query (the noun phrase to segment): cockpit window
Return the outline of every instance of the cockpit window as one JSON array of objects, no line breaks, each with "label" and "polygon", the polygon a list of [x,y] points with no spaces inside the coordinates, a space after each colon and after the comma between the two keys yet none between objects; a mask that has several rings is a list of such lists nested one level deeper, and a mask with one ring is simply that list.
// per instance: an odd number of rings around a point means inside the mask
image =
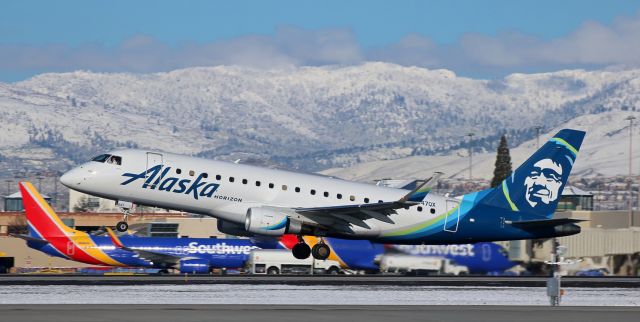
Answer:
[{"label": "cockpit window", "polygon": [[112,155],[107,154],[103,154],[98,156],[97,156],[92,159],[91,161],[93,161],[103,163]]},{"label": "cockpit window", "polygon": [[122,158],[119,156],[112,155],[107,162],[107,163],[111,164],[120,165],[122,164]]}]

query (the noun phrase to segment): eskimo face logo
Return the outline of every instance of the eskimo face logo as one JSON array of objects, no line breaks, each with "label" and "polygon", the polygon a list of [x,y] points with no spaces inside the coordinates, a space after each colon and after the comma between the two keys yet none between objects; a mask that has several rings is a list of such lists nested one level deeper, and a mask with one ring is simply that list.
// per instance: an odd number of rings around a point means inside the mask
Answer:
[{"label": "eskimo face logo", "polygon": [[540,203],[548,205],[557,199],[559,196],[560,189],[563,183],[562,180],[563,168],[561,164],[552,160],[552,159],[547,158],[536,162],[533,166],[533,168],[524,181],[526,199],[531,207],[535,207]]}]

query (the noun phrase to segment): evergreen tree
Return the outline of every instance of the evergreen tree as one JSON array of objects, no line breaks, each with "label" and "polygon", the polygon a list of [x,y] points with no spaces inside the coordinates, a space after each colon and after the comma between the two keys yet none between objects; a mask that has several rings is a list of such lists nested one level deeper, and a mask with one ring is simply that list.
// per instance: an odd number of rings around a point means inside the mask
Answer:
[{"label": "evergreen tree", "polygon": [[497,155],[495,165],[494,176],[491,182],[491,187],[495,187],[499,185],[506,178],[512,173],[511,164],[511,160],[508,147],[507,142],[505,135],[502,135],[497,151]]}]

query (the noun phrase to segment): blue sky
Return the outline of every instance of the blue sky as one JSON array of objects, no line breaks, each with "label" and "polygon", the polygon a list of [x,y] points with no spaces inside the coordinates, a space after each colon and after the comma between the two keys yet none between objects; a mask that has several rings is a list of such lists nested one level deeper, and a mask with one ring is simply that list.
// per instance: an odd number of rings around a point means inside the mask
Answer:
[{"label": "blue sky", "polygon": [[0,81],[15,81],[43,72],[76,70],[150,72],[193,66],[227,64],[267,67],[290,65],[352,64],[374,60],[432,68],[449,68],[460,74],[484,78],[499,77],[512,72],[544,71],[565,68],[599,68],[610,65],[635,66],[640,58],[634,58],[640,48],[640,1],[479,1],[264,1],[5,1],[0,2]]}]

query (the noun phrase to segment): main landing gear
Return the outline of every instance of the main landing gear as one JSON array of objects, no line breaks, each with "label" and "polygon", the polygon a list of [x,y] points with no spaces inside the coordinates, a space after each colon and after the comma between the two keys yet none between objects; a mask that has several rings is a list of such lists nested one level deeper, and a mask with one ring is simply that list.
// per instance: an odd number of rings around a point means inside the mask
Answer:
[{"label": "main landing gear", "polygon": [[296,259],[305,259],[312,255],[315,259],[322,260],[326,260],[329,256],[331,252],[330,248],[322,239],[312,248],[305,243],[304,239],[300,236],[298,236],[298,242],[292,249],[292,253]]}]

